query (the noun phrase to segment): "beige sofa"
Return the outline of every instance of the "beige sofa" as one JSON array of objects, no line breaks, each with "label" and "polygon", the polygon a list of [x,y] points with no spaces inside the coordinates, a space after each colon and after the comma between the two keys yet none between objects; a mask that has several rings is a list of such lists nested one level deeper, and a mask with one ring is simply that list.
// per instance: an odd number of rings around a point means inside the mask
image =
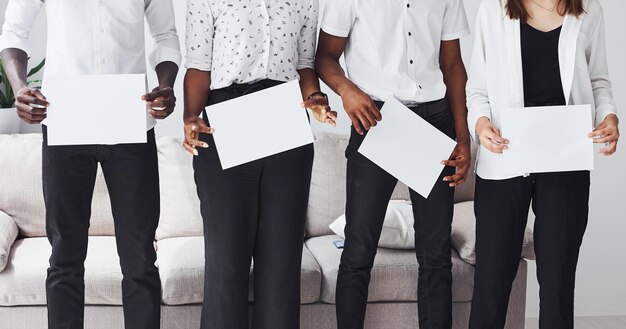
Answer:
[{"label": "beige sofa", "polygon": [[[41,188],[41,135],[0,135],[0,329],[34,329],[46,327],[45,282],[50,247],[45,236],[45,213]],[[198,329],[203,288],[203,252],[202,227],[190,158],[182,149],[178,140],[169,137],[158,140],[161,182],[161,219],[155,243],[158,254],[158,266],[162,280],[163,301],[162,328]],[[334,308],[336,279],[341,250],[335,248],[333,241],[338,239],[327,226],[345,210],[345,160],[343,153],[348,140],[346,136],[318,134],[316,138],[316,151],[302,268],[302,329],[330,329],[336,327]],[[86,263],[86,329],[123,328],[121,301],[121,276],[114,238],[114,232],[106,186],[99,173],[94,195],[88,255]],[[372,329],[417,329],[416,295],[418,268],[413,251],[380,249],[372,275],[366,327]],[[457,250],[453,250],[453,269],[454,329],[467,328],[473,288],[473,214],[472,210],[473,184],[473,180],[458,191],[453,238]],[[527,263],[520,258],[520,266],[510,303],[507,329],[524,329]],[[408,190],[399,183],[394,199],[407,199]],[[253,303],[253,291],[251,287],[249,300]]]}]

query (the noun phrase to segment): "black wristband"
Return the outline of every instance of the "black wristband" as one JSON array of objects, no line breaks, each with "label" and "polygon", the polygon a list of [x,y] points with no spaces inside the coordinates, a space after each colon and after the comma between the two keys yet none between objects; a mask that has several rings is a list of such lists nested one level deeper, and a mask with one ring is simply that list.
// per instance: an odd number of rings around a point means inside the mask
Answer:
[{"label": "black wristband", "polygon": [[307,100],[309,100],[314,97],[317,96],[321,96],[327,98],[328,98],[327,94],[324,93],[320,91],[318,91],[311,93],[307,98]]}]

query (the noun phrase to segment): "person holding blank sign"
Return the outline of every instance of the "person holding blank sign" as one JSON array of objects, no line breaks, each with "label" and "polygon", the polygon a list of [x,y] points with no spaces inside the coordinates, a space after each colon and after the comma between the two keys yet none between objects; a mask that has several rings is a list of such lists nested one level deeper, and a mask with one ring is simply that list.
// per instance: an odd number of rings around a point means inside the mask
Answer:
[{"label": "person holding blank sign", "polygon": [[[539,318],[539,329],[568,329],[574,327],[574,291],[577,262],[588,219],[590,184],[590,171],[545,172],[522,175],[506,172],[502,153],[515,147],[501,131],[504,111],[519,108],[592,104],[595,131],[580,131],[583,142],[586,135],[597,143],[606,143],[600,153],[611,156],[616,150],[619,137],[618,120],[607,68],[603,14],[599,0],[485,0],[480,4],[475,31],[476,35],[468,85],[469,128],[473,137],[481,146],[478,156],[475,201],[477,258],[470,324],[471,329],[504,328],[510,291],[517,272],[530,206],[536,215],[534,237],[541,306]],[[552,124],[557,125],[568,125],[567,118]]]},{"label": "person holding blank sign", "polygon": [[[458,143],[450,159],[441,159],[445,167],[427,199],[414,190],[410,190],[415,223],[416,258],[419,264],[418,297],[419,329],[448,329],[452,327],[451,225],[453,216],[454,188],[465,182],[470,160],[470,137],[466,126],[465,85],[467,77],[461,55],[459,39],[470,33],[462,0],[399,1],[395,0],[334,0],[327,3],[322,23],[316,67],[322,79],[341,97],[346,111],[352,121],[352,132],[346,155],[348,161],[345,242],[337,279],[336,298],[338,329],[364,328],[369,282],[387,207],[398,179],[358,152],[368,130],[374,131],[378,122],[386,122],[382,102],[393,96],[426,122]],[[347,72],[339,65],[341,55],[345,56]],[[413,149],[402,150],[419,154],[419,144]]]},{"label": "person holding blank sign", "polygon": [[[43,189],[46,211],[46,233],[52,249],[46,283],[48,329],[79,329],[84,327],[85,271],[84,263],[87,256],[92,197],[99,164],[102,169],[111,200],[117,246],[123,278],[122,285],[125,328],[154,329],[160,327],[161,303],[161,283],[156,265],[155,234],[159,221],[160,203],[158,162],[154,128],[157,119],[165,119],[173,112],[176,100],[173,87],[181,58],[179,41],[175,26],[174,12],[171,0],[102,1],[92,0],[9,0],[0,42],[2,60],[16,97],[16,106],[21,119],[30,124],[40,123],[48,117],[49,104],[55,104],[55,99],[47,99],[40,91],[27,87],[27,63],[31,45],[29,36],[38,14],[45,4],[48,26],[45,77],[60,75],[85,76],[96,79],[106,75],[146,74],[144,24],[148,23],[156,45],[149,57],[150,65],[157,73],[159,85],[148,94],[136,94],[137,107],[120,101],[118,95],[102,89],[91,102],[107,103],[110,107],[125,108],[138,114],[139,122],[146,120],[146,126],[139,126],[138,134],[146,137],[147,142],[110,145],[49,145],[50,136],[45,126],[43,133]],[[67,124],[92,127],[102,124],[77,116]],[[81,98],[74,88],[78,80],[62,82],[70,98]],[[90,103],[74,105],[80,109],[90,107]],[[121,122],[129,119],[121,115],[115,119]],[[116,132],[112,127],[108,133],[115,136]],[[61,111],[65,108],[54,108],[49,111]]]},{"label": "person holding blank sign", "polygon": [[[213,134],[219,134],[220,127],[211,127],[204,106],[213,105],[299,79],[302,104],[293,104],[295,112],[310,108],[317,120],[335,125],[336,113],[330,110],[326,95],[320,91],[319,80],[313,68],[317,38],[318,0],[283,1],[240,0],[189,0],[187,10],[187,72],[185,78],[184,148],[194,156],[195,178],[204,222],[205,254],[205,282],[201,329],[247,329],[250,324],[248,315],[249,271],[254,258],[254,308],[252,327],[260,329],[299,329],[300,317],[300,279],[304,228],[307,210],[313,158],[313,145],[310,144],[223,170]],[[272,116],[273,99],[251,105],[257,110]],[[282,117],[272,118],[280,122]]]}]

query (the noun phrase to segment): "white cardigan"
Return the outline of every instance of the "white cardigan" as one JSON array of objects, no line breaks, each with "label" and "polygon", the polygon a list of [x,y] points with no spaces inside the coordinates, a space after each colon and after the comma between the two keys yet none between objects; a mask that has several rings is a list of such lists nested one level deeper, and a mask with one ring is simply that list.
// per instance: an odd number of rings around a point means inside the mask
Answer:
[{"label": "white cardigan", "polygon": [[[512,108],[524,107],[523,77],[520,34],[520,21],[510,19],[506,13],[506,0],[483,0],[479,9],[474,33],[475,39],[467,88],[468,124],[473,139],[479,143],[475,128],[478,118],[487,117],[496,127],[500,127],[500,112]],[[559,54],[560,70],[565,98],[570,105],[591,104],[596,126],[608,115],[617,113],[610,81],[606,56],[605,32],[603,13],[600,3],[596,0],[585,0],[585,13],[579,17],[569,15],[565,17],[559,42]],[[493,153],[481,146],[479,150],[477,162],[477,174],[484,179],[500,180],[512,178],[516,176],[505,173],[502,164],[502,155]]]}]

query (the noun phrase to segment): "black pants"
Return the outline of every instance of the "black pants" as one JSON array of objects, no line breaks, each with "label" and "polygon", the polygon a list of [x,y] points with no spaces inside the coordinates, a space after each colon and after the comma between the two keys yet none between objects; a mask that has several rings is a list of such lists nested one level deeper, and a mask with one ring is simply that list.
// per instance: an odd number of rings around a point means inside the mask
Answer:
[{"label": "black pants", "polygon": [[579,172],[551,173],[533,175],[505,180],[488,180],[477,178],[475,204],[477,239],[476,243],[477,259],[475,274],[475,282],[470,323],[470,329],[504,329],[511,287],[517,272],[528,214],[531,203],[536,217],[534,229],[534,243],[537,262],[537,275],[540,286],[540,299],[541,303],[539,327],[543,329],[570,329],[574,327],[574,290],[576,270],[580,247],[587,224],[590,177],[589,171]]},{"label": "black pants", "polygon": [[[358,149],[364,138],[352,130],[350,142],[345,154],[348,160],[347,177],[347,203],[346,210],[347,224],[345,230],[346,239],[338,275],[336,301],[338,325],[339,329],[363,328],[367,302],[369,281],[387,207],[397,182],[395,178],[359,153]],[[442,177],[454,174],[454,168],[446,166],[427,200],[414,191],[410,191],[415,221],[415,232],[416,255],[419,264],[418,299],[419,327],[423,329],[450,328],[452,324],[451,271],[451,244],[450,239],[454,197],[454,191]],[[454,121],[446,99],[433,104],[413,109],[415,113],[452,138],[455,137]],[[408,152],[419,152],[419,144],[415,150],[404,150]]]},{"label": "black pants", "polygon": [[[201,329],[249,329],[248,305],[250,259],[254,258],[254,308],[252,327],[258,329],[298,329],[300,322],[300,281],[303,241],[313,158],[312,144],[222,171],[213,136],[202,135],[202,139],[211,146],[207,149],[201,149],[194,161],[195,178],[204,222],[205,252],[205,282]],[[266,80],[252,85],[236,85],[225,89],[211,91],[209,103],[214,104],[275,85],[276,82]]]},{"label": "black pants", "polygon": [[88,232],[91,213],[91,204],[98,164],[101,164],[110,196],[115,227],[117,248],[123,275],[122,285],[125,327],[135,329],[159,329],[160,317],[161,287],[158,271],[155,265],[156,255],[153,244],[160,211],[158,164],[154,131],[148,131],[148,143],[107,146],[101,145],[75,146],[47,146],[47,133],[44,126],[43,161],[43,186],[46,210],[46,230],[52,249],[46,284],[49,329],[83,329],[84,315],[84,262],[87,254]]}]

